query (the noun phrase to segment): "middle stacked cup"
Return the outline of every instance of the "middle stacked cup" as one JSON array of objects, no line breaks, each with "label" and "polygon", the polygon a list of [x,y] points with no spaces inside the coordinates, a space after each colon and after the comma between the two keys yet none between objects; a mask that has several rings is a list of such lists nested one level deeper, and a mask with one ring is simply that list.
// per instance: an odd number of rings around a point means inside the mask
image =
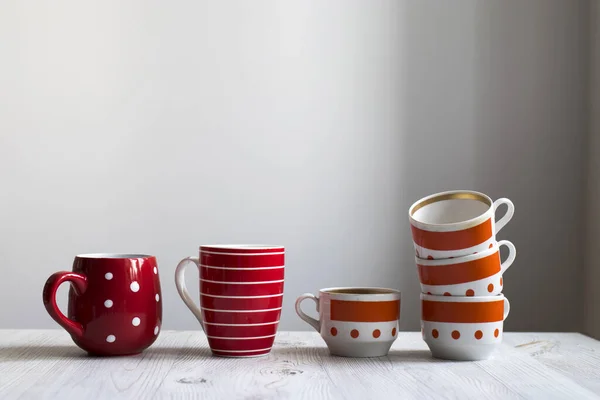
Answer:
[{"label": "middle stacked cup", "polygon": [[[421,284],[422,293],[432,295],[455,296],[493,296],[501,293],[503,286],[503,274],[514,262],[516,255],[516,248],[510,241],[502,240],[485,251],[467,256],[449,259],[428,260],[415,257]],[[500,250],[503,245],[509,249],[508,259],[501,263]]]},{"label": "middle stacked cup", "polygon": [[[489,358],[502,340],[503,322],[509,312],[509,303],[501,293],[504,285],[503,274],[514,262],[516,255],[516,247],[508,240],[496,241],[495,234],[511,220],[515,207],[509,199],[492,200],[484,194],[471,191],[451,191],[428,196],[414,203],[408,211],[416,254],[415,260],[421,285],[421,328],[423,337],[434,357],[458,360],[480,360]],[[497,222],[495,215],[496,209],[504,203],[508,208],[506,214]],[[508,257],[502,263],[500,255],[500,247],[508,248]]]}]

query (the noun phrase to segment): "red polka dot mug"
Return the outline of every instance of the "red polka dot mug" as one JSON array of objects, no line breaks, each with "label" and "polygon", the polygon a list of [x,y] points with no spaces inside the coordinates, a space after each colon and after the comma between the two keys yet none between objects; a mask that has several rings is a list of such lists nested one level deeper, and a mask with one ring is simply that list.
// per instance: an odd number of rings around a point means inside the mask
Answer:
[{"label": "red polka dot mug", "polygon": [[[48,278],[43,291],[43,301],[46,309],[52,318],[69,333],[77,346],[93,355],[109,356],[137,354],[152,345],[159,333],[162,320],[162,298],[157,263],[154,256],[134,254],[87,254],[75,256],[72,272],[64,271],[55,273]],[[71,283],[68,305],[68,316],[64,315],[58,307],[56,300],[57,289],[64,282]]]},{"label": "red polka dot mug", "polygon": [[[307,292],[296,299],[295,308],[298,315],[320,333],[327,345],[331,354],[348,357],[377,357],[387,355],[391,346],[397,337],[398,324],[400,316],[400,307],[401,295],[399,291],[383,288],[371,288],[348,287],[344,288],[336,288],[320,289],[319,298]],[[302,311],[301,304],[304,299],[309,299],[315,302],[319,316],[318,320],[309,316]]]}]

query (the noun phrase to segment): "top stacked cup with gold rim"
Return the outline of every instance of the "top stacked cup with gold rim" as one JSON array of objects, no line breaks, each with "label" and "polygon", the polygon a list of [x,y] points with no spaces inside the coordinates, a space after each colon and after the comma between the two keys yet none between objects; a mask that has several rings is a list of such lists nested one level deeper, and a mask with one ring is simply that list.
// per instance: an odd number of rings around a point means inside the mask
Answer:
[{"label": "top stacked cup with gold rim", "polygon": [[[486,345],[500,344],[501,339],[502,323],[508,314],[508,302],[501,293],[504,283],[503,274],[514,262],[516,254],[515,246],[507,240],[496,241],[496,235],[510,220],[514,213],[514,204],[504,197],[493,202],[489,196],[475,191],[458,190],[434,194],[418,200],[409,208],[409,217],[416,256],[415,260],[422,289],[422,325],[423,337],[436,357],[455,359],[479,359],[488,358],[493,346],[489,346],[489,351],[483,351]],[[503,204],[507,204],[507,212],[496,221],[496,209]],[[500,256],[500,247],[508,248],[508,256],[503,262]],[[466,349],[474,346],[475,350],[470,352]]]}]

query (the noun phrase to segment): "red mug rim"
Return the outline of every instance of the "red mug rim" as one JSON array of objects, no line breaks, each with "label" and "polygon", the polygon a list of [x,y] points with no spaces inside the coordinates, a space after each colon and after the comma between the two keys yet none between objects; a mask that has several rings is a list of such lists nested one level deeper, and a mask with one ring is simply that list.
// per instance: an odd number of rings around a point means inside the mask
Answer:
[{"label": "red mug rim", "polygon": [[156,258],[152,255],[143,254],[129,253],[89,253],[87,254],[80,254],[76,256],[76,258],[85,259],[108,259],[112,260],[127,259],[145,259]]},{"label": "red mug rim", "polygon": [[210,245],[201,245],[199,249],[208,248],[213,248],[221,250],[274,250],[283,249],[284,246],[264,244],[214,244]]}]

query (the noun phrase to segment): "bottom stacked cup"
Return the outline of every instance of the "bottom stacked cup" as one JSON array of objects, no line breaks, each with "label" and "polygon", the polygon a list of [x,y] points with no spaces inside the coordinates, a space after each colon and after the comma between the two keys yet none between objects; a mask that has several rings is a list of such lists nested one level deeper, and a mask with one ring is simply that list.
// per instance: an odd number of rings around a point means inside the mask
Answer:
[{"label": "bottom stacked cup", "polygon": [[481,360],[490,358],[497,347],[501,344],[503,331],[503,322],[509,313],[510,305],[504,295],[468,297],[438,296],[421,294],[421,308],[422,312],[421,327],[423,337],[434,357],[438,358],[456,360]]},{"label": "bottom stacked cup", "polygon": [[[423,337],[435,357],[456,360],[480,360],[489,358],[502,340],[503,322],[509,311],[509,301],[501,294],[503,287],[503,274],[514,262],[516,254],[515,246],[511,242],[504,240],[492,244],[484,251],[465,256],[448,259],[427,260],[415,257],[421,285],[422,327]],[[501,262],[500,249],[504,245],[508,250],[508,258]]]}]

